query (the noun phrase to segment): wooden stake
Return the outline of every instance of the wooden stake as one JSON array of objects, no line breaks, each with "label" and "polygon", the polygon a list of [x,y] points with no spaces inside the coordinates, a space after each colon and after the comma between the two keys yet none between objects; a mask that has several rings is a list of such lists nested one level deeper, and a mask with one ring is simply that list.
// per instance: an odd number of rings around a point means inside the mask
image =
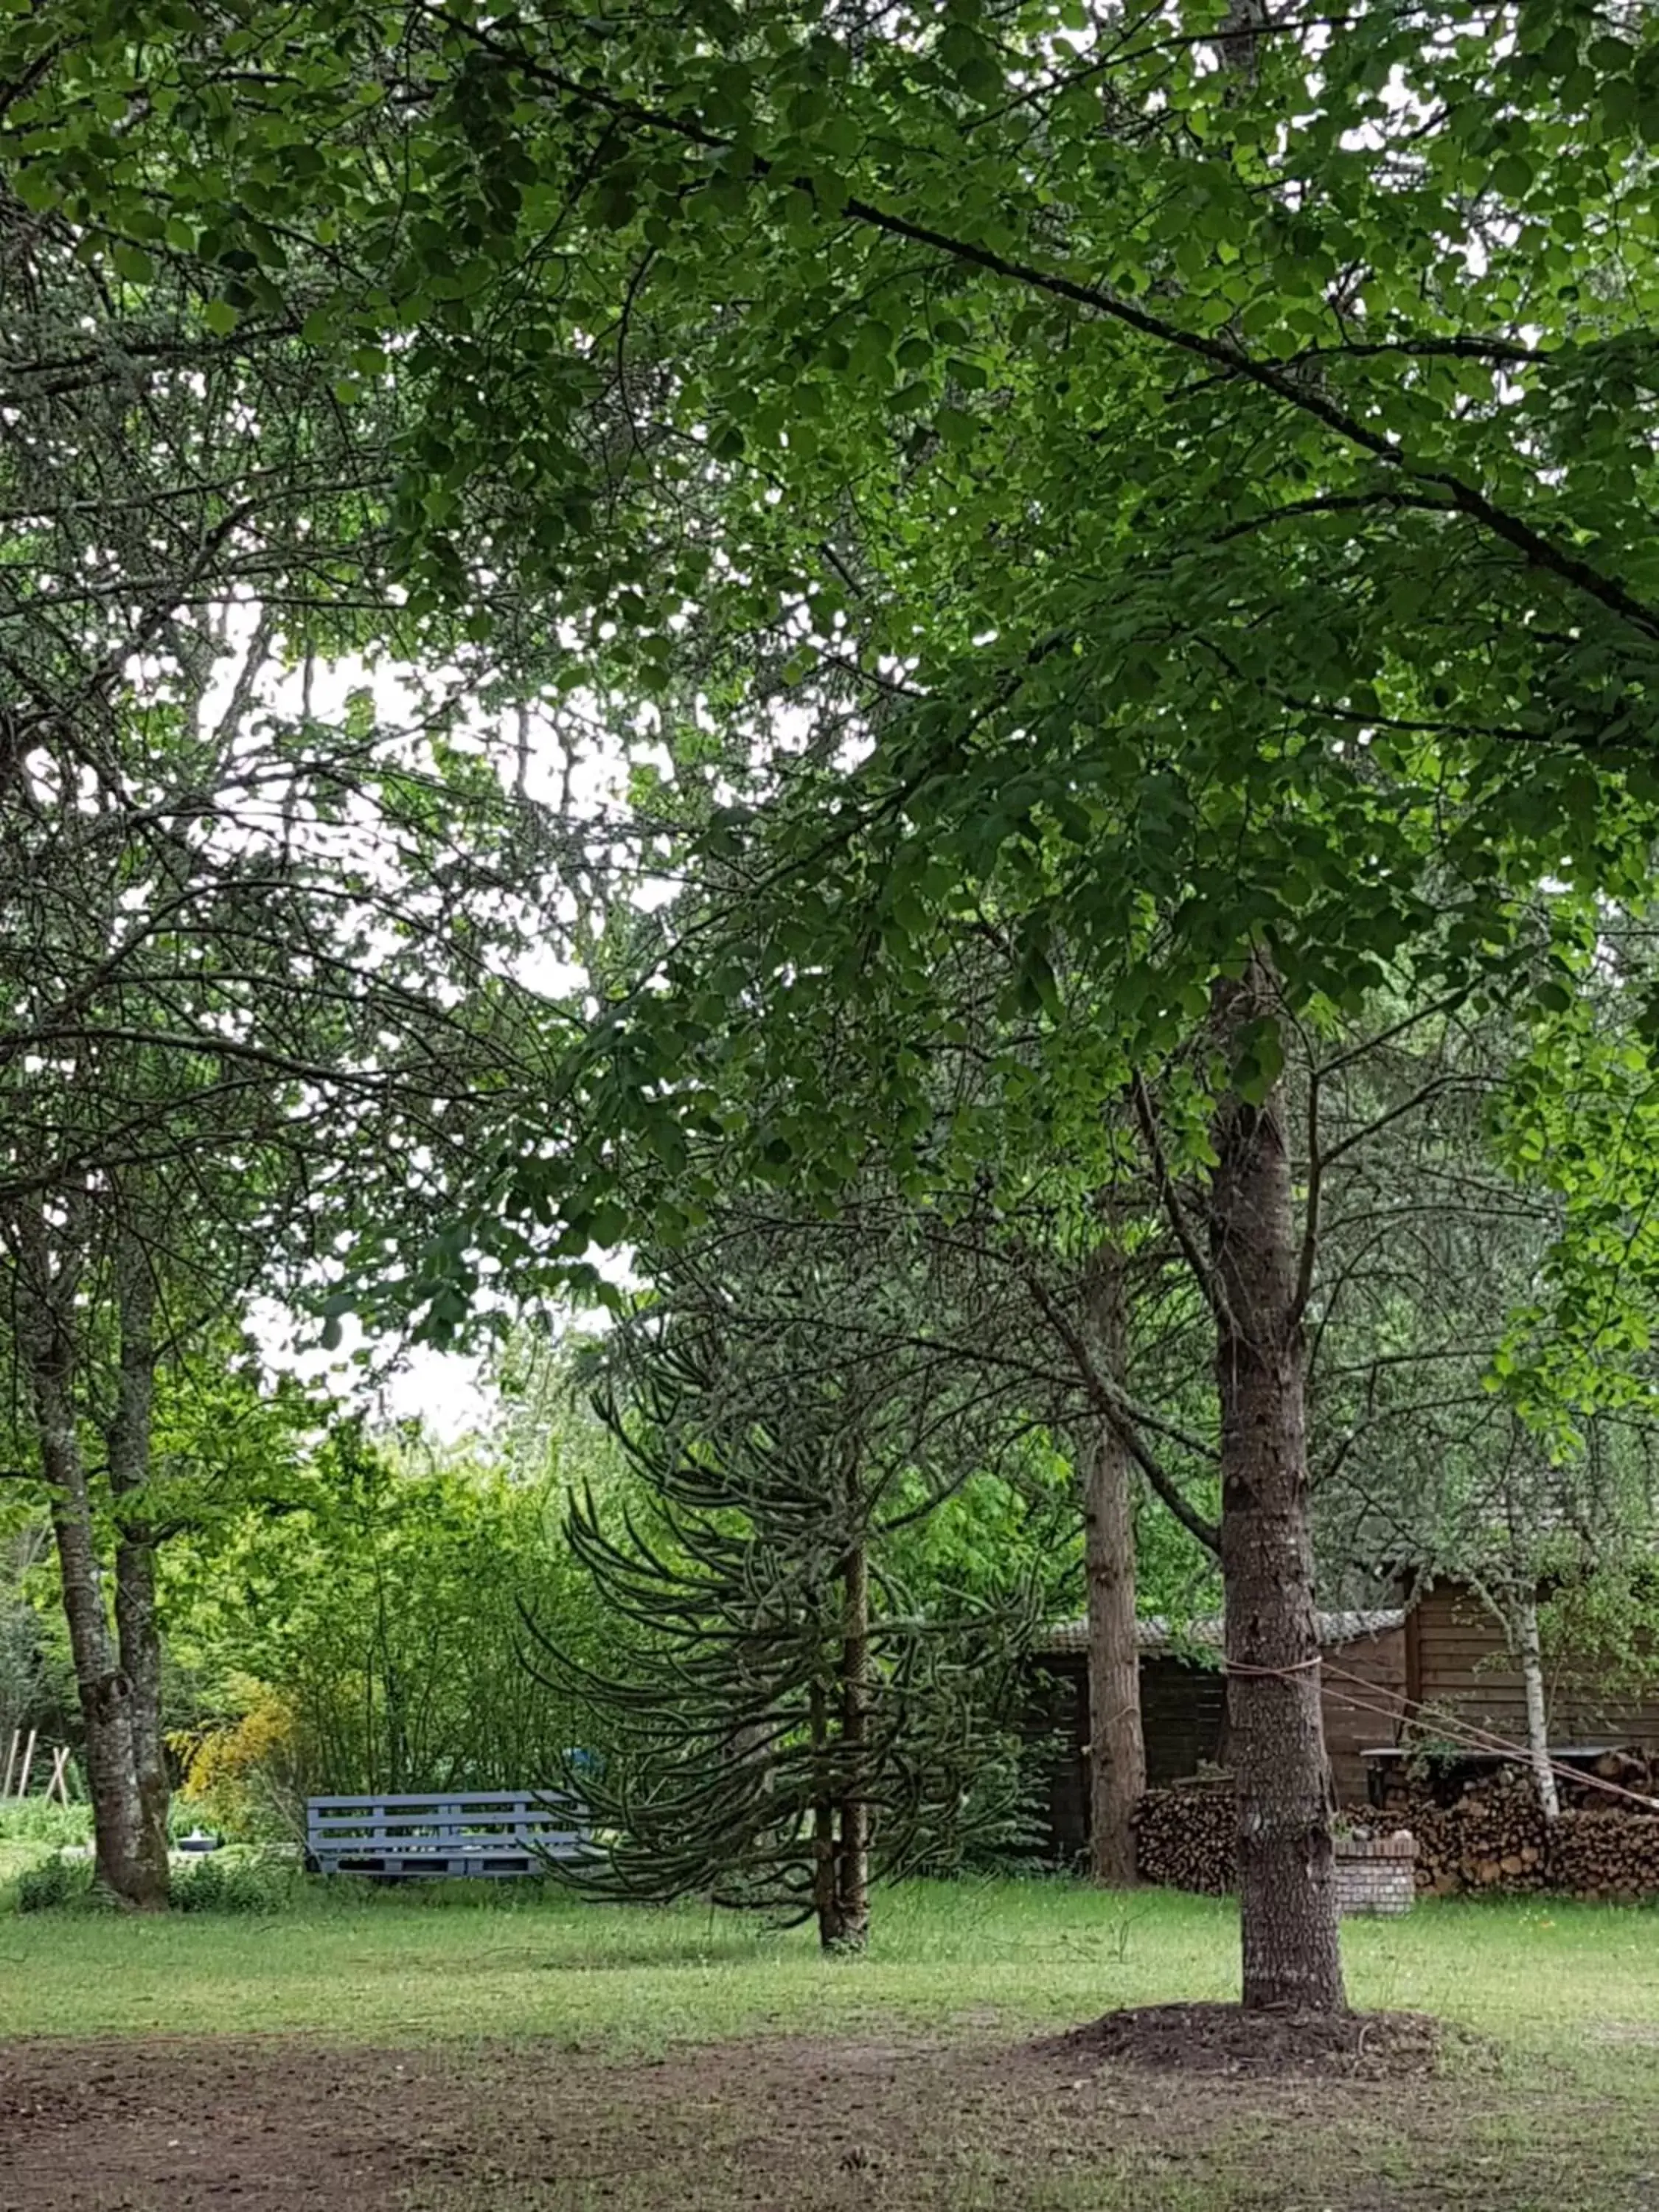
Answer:
[{"label": "wooden stake", "polygon": [[15,1729],[12,1735],[6,1765],[3,1784],[0,1784],[0,1799],[9,1796],[20,1739],[21,1731]]},{"label": "wooden stake", "polygon": [[16,1794],[20,1799],[27,1795],[28,1781],[39,1729],[31,1729],[28,1737]]},{"label": "wooden stake", "polygon": [[70,1803],[67,1783],[67,1772],[70,1753],[69,1746],[58,1746],[52,1752],[53,1765],[52,1776],[46,1790],[45,1802],[50,1802],[55,1794],[66,1810]]}]

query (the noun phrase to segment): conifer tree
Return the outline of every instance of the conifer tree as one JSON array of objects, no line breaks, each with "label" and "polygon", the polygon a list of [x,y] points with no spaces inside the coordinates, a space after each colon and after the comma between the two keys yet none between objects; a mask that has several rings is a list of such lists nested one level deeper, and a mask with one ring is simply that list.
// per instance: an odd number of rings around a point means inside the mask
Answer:
[{"label": "conifer tree", "polygon": [[609,1350],[597,1403],[628,1452],[638,1483],[635,1500],[616,1526],[587,1499],[571,1516],[570,1540],[619,1626],[613,1662],[601,1673],[538,1641],[542,1662],[585,1692],[604,1754],[571,1774],[607,1847],[574,1878],[602,1893],[659,1899],[706,1893],[719,1904],[816,1920],[825,1948],[860,1950],[867,1938],[872,1880],[958,1864],[971,1850],[1012,1844],[1019,1832],[1018,1667],[1031,1610],[1018,1587],[991,1598],[908,1590],[895,1573],[892,1539],[938,1503],[962,1472],[918,1436],[918,1405],[882,1366],[823,1360],[789,1328],[673,1314],[638,1316]]}]

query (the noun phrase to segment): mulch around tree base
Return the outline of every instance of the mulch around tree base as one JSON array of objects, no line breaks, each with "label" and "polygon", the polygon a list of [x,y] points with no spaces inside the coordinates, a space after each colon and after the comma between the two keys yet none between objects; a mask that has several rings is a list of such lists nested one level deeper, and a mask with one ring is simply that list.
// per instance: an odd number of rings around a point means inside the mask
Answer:
[{"label": "mulch around tree base", "polygon": [[1047,2045],[1077,2056],[1170,2072],[1269,2078],[1311,2075],[1370,2079],[1419,2078],[1435,2072],[1445,2043],[1442,2026],[1429,2015],[1412,2013],[1344,2013],[1252,2011],[1224,2003],[1183,2003],[1116,2011]]}]

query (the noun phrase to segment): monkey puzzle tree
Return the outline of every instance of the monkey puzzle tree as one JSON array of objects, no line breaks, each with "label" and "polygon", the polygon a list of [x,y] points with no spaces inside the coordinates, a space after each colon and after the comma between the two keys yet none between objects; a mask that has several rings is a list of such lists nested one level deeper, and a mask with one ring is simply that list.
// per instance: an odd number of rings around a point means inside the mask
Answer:
[{"label": "monkey puzzle tree", "polygon": [[975,1472],[970,1408],[942,1405],[934,1362],[837,1346],[780,1300],[755,1300],[752,1270],[712,1307],[699,1284],[664,1267],[659,1293],[606,1346],[603,1407],[635,1472],[630,1498],[620,1519],[586,1501],[572,1515],[570,1540],[617,1627],[611,1656],[582,1666],[539,1637],[549,1665],[587,1701],[601,1752],[568,1777],[608,1839],[604,1855],[573,1877],[593,1892],[664,1899],[704,1893],[724,1905],[814,1917],[826,1949],[861,1949],[868,1934],[871,1879],[957,1863],[972,1846],[1011,1843],[1019,1832],[1020,1658],[1032,1607],[1012,1570],[1000,1593],[905,1587],[895,1560],[895,1543]]}]

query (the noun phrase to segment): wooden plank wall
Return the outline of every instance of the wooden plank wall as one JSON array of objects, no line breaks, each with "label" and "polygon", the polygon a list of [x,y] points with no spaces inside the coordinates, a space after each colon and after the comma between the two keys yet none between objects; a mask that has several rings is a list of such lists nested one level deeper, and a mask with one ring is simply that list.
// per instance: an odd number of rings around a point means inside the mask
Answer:
[{"label": "wooden plank wall", "polygon": [[1364,1748],[1395,1742],[1407,1709],[1407,1632],[1401,1626],[1346,1643],[1329,1650],[1322,1679],[1323,1728],[1338,1802],[1346,1805],[1360,1805],[1366,1801],[1366,1770],[1359,1754]]},{"label": "wooden plank wall", "polygon": [[[1090,1829],[1088,1747],[1091,1733],[1086,1659],[1082,1653],[1055,1653],[1043,1656],[1040,1680],[1044,1685],[1027,1723],[1030,1735],[1048,1739],[1045,1850],[1061,1859],[1080,1857],[1087,1850]],[[1149,1784],[1157,1788],[1193,1774],[1201,1763],[1218,1759],[1224,1736],[1225,1684],[1222,1673],[1163,1654],[1143,1654],[1139,1668]]]},{"label": "wooden plank wall", "polygon": [[[1506,1653],[1499,1628],[1479,1599],[1463,1585],[1443,1582],[1420,1597],[1413,1611],[1414,1644],[1411,1692],[1425,1707],[1441,1707],[1511,1742],[1525,1742],[1525,1694],[1518,1669]],[[1557,1743],[1602,1740],[1659,1750],[1659,1696],[1635,1698],[1611,1692],[1590,1680],[1559,1674],[1547,1683],[1551,1739]],[[1425,1715],[1425,1726],[1432,1729],[1432,1712]]]},{"label": "wooden plank wall", "polygon": [[1027,1722],[1028,1737],[1043,1741],[1048,1768],[1042,1850],[1046,1856],[1065,1862],[1082,1857],[1088,1845],[1087,1768],[1084,1748],[1087,1741],[1087,1699],[1086,1661],[1080,1653],[1046,1655],[1036,1680],[1036,1692]]},{"label": "wooden plank wall", "polygon": [[1149,1787],[1158,1788],[1194,1774],[1201,1765],[1220,1763],[1225,1733],[1225,1678],[1218,1668],[1200,1666],[1161,1652],[1143,1655],[1139,1669]]},{"label": "wooden plank wall", "polygon": [[[1342,1644],[1329,1651],[1322,1692],[1325,1734],[1339,1802],[1357,1805],[1366,1802],[1363,1749],[1395,1741],[1414,1706],[1442,1707],[1513,1743],[1525,1742],[1524,1695],[1520,1676],[1488,1612],[1466,1587],[1444,1582],[1420,1596],[1403,1627]],[[1189,1776],[1205,1761],[1224,1761],[1224,1679],[1219,1672],[1161,1652],[1141,1658],[1140,1679],[1149,1784],[1158,1788]],[[1086,1850],[1089,1721],[1085,1659],[1081,1653],[1056,1653],[1042,1662],[1048,1686],[1040,1699],[1042,1727],[1056,1732],[1048,1802],[1050,1850],[1064,1858]],[[1659,1694],[1639,1700],[1612,1694],[1593,1682],[1563,1677],[1549,1684],[1551,1735],[1556,1744],[1605,1740],[1659,1753]]]},{"label": "wooden plank wall", "polygon": [[[1360,1750],[1395,1741],[1406,1709],[1406,1635],[1397,1629],[1338,1646],[1327,1656],[1334,1672],[1324,1685],[1323,1717],[1336,1794],[1342,1803],[1364,1803],[1367,1784]],[[1197,1664],[1168,1653],[1143,1653],[1139,1669],[1149,1786],[1158,1789],[1193,1776],[1202,1765],[1225,1763],[1225,1679],[1219,1668]],[[1087,1847],[1089,1829],[1087,1745],[1091,1736],[1086,1663],[1082,1653],[1055,1653],[1043,1657],[1041,1691],[1029,1723],[1031,1736],[1049,1735],[1053,1746],[1046,1795],[1047,1850],[1060,1859],[1082,1856]]]}]

